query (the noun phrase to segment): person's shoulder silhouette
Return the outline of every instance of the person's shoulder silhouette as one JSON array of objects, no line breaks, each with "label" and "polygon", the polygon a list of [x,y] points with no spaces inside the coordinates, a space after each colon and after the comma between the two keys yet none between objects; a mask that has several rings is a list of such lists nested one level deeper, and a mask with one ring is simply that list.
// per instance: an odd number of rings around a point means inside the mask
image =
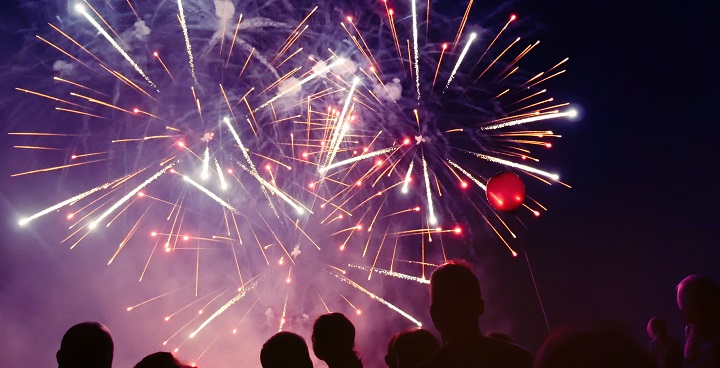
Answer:
[{"label": "person's shoulder silhouette", "polygon": [[263,368],[312,368],[313,364],[309,355],[309,351],[305,340],[300,336],[291,332],[287,332],[283,331],[276,334],[266,341],[261,350],[260,355],[261,364]]},{"label": "person's shoulder silhouette", "polygon": [[156,352],[145,357],[138,363],[133,368],[192,368],[192,366],[182,363],[169,352]]},{"label": "person's shoulder silhouette", "polygon": [[109,330],[102,324],[95,322],[84,322],[72,326],[64,335],[61,342],[61,346],[56,355],[59,368],[110,368],[112,364],[114,348],[113,341]]},{"label": "person's shoulder silhouette", "polygon": [[570,327],[558,327],[552,331],[543,343],[536,356],[534,368],[575,368],[579,367],[588,368],[654,368],[658,366],[644,348],[622,333],[608,328]]},{"label": "person's shoulder silhouette", "polygon": [[325,361],[330,368],[361,368],[362,364],[354,349],[355,329],[353,324],[342,313],[332,313],[321,315],[315,322],[313,328],[312,339],[313,351],[318,359]]},{"label": "person's shoulder silhouette", "polygon": [[385,358],[386,365],[390,368],[412,368],[427,358],[432,353],[439,348],[439,344],[433,335],[429,331],[422,329],[411,329],[402,331],[392,336],[388,345],[388,352]]},{"label": "person's shoulder silhouette", "polygon": [[466,263],[457,261],[451,261],[442,265],[432,274],[430,283],[431,303],[430,313],[433,323],[441,335],[444,345],[419,366],[423,368],[440,367],[450,368],[457,367],[476,367],[527,368],[531,366],[533,358],[532,354],[520,346],[498,339],[482,336],[477,321],[484,311],[485,303],[482,297],[478,279]]}]

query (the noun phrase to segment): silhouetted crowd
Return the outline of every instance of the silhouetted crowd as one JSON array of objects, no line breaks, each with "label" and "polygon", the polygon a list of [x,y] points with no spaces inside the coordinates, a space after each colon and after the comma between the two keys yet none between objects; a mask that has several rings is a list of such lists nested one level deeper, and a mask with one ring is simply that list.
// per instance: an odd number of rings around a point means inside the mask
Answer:
[{"label": "silhouetted crowd", "polygon": [[[677,287],[677,304],[685,323],[685,339],[684,350],[679,342],[669,335],[666,322],[656,317],[648,321],[647,330],[650,339],[649,350],[639,345],[627,336],[610,328],[579,326],[566,326],[553,329],[535,355],[517,345],[506,335],[495,333],[486,336],[481,333],[478,321],[485,307],[478,280],[469,266],[461,262],[451,261],[439,267],[432,275],[430,281],[431,306],[430,313],[434,325],[441,337],[441,344],[429,331],[422,329],[406,330],[393,335],[389,341],[385,362],[389,368],[481,367],[486,368],[606,368],[610,367],[623,368],[720,368],[720,287],[712,280],[703,276],[691,275],[682,280]],[[59,368],[111,368],[113,355],[113,342],[109,330],[100,323],[86,322],[71,327],[64,336],[57,357]],[[330,368],[362,368],[363,364],[355,348],[355,327],[342,313],[329,313],[321,316],[315,321],[311,338],[313,354]],[[266,341],[260,352],[260,360],[263,368],[313,368],[307,342],[299,335],[289,332],[279,332]],[[167,352],[157,352],[142,359],[134,368],[190,368]]]}]

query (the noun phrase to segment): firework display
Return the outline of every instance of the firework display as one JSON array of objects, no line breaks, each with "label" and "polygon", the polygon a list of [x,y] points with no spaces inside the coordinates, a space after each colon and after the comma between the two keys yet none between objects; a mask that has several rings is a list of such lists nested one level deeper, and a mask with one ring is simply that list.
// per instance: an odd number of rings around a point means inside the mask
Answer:
[{"label": "firework display", "polygon": [[[168,275],[151,275],[156,264],[176,261],[190,283],[143,300],[127,295],[129,312],[183,292],[191,297],[175,311],[167,311],[166,322],[186,310],[208,311],[182,321],[162,343],[177,350],[206,333],[201,355],[224,333],[235,333],[246,316],[265,316],[281,331],[313,314],[341,310],[363,313],[352,301],[371,299],[419,327],[422,321],[373,290],[373,275],[424,285],[433,267],[453,256],[442,239],[483,232],[498,237],[514,257],[512,219],[539,215],[546,208],[524,192],[523,180],[562,185],[558,174],[544,170],[534,150],[551,148],[557,134],[540,126],[578,116],[568,103],[555,101],[543,86],[562,73],[566,59],[551,65],[533,65],[530,56],[539,43],[510,35],[517,16],[507,13],[483,29],[468,22],[474,3],[470,0],[462,17],[434,12],[429,3],[413,0],[368,2],[343,9],[326,3],[295,5],[283,1],[247,2],[196,0],[156,1],[79,1],[37,38],[53,61],[52,84],[16,86],[17,92],[51,110],[50,123],[37,123],[11,133],[18,151],[35,158],[27,169],[12,176],[45,181],[71,195],[28,202],[17,222],[24,228],[61,216],[69,231],[57,240],[71,248],[98,241],[99,232],[114,245],[108,266],[133,247],[134,262],[143,266],[135,277],[144,284]],[[488,179],[500,171],[510,182],[496,190],[515,197],[506,205],[489,191]]]}]

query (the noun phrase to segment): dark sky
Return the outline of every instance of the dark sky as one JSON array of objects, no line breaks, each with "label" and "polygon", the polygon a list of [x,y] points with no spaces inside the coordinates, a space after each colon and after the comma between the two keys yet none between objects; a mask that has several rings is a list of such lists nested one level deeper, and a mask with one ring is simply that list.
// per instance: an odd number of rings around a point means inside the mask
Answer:
[{"label": "dark sky", "polygon": [[[512,6],[520,16],[528,16],[538,23],[536,35],[542,42],[538,57],[553,60],[569,55],[568,73],[553,83],[554,96],[583,106],[583,120],[555,129],[564,136],[553,148],[551,162],[574,189],[548,191],[541,197],[551,210],[538,219],[527,221],[528,230],[519,231],[520,243],[526,248],[550,324],[601,322],[617,324],[644,344],[644,325],[652,315],[667,319],[674,335],[681,336],[681,323],[674,304],[674,286],[686,275],[699,272],[720,281],[720,201],[716,193],[720,185],[716,144],[720,111],[717,38],[720,34],[720,25],[715,18],[720,10],[719,2],[705,1],[660,2],[580,1],[523,1]],[[100,285],[90,285],[89,293],[61,302],[63,290],[77,292],[75,282],[94,272],[105,272],[104,277],[115,277],[86,253],[76,256],[30,233],[18,233],[14,215],[21,199],[30,196],[9,179],[10,164],[3,164],[1,184],[4,227],[0,252],[0,333],[4,336],[0,359],[27,366],[29,343],[37,340],[43,356],[34,362],[52,365],[54,351],[64,330],[79,318],[104,320],[113,313],[84,305],[95,296],[105,301],[94,304],[115,307]],[[493,284],[491,295],[501,299],[504,292],[509,296],[497,304],[512,304],[515,338],[533,350],[539,346],[545,331],[524,258],[506,259],[499,243],[486,245],[499,260],[482,266]],[[3,5],[0,20],[3,39],[0,54],[5,62],[21,47],[20,31],[30,24],[12,5]],[[127,341],[142,326],[110,327]],[[1,108],[6,111],[14,86],[3,83]],[[0,140],[4,154],[12,143],[4,135]],[[124,360],[131,361],[142,351],[134,347]],[[54,305],[44,304],[44,295],[53,295]],[[18,336],[14,345],[9,336]],[[490,310],[494,301],[487,300]]]}]

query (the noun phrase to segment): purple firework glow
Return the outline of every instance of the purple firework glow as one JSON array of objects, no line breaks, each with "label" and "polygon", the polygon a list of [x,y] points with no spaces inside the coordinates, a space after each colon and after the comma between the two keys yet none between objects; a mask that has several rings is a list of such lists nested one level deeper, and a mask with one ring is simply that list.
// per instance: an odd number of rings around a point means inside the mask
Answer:
[{"label": "purple firework glow", "polygon": [[[198,363],[209,362],[231,336],[255,329],[307,331],[314,316],[331,310],[360,315],[368,299],[420,326],[422,322],[402,307],[402,295],[385,299],[373,274],[423,284],[434,266],[455,255],[467,255],[467,250],[450,247],[456,237],[475,238],[488,231],[501,239],[515,257],[513,228],[528,214],[538,216],[545,208],[530,196],[518,213],[498,213],[484,200],[487,179],[499,170],[513,171],[528,179],[550,184],[561,183],[557,174],[543,170],[532,149],[549,147],[557,134],[545,128],[528,128],[550,120],[576,118],[577,111],[550,98],[543,83],[563,73],[562,62],[537,68],[528,56],[538,43],[526,42],[513,34],[516,16],[508,14],[504,23],[485,29],[467,23],[473,1],[461,19],[455,21],[414,2],[399,14],[386,2],[349,6],[347,11],[320,5],[303,8],[283,2],[234,5],[227,1],[181,1],[157,4],[76,4],[36,37],[43,56],[52,61],[52,82],[17,87],[62,125],[35,121],[11,133],[17,149],[30,157],[27,169],[14,174],[18,180],[41,181],[61,190],[24,207],[18,224],[33,227],[50,217],[64,216],[66,232],[47,235],[74,249],[101,243],[110,267],[120,261],[134,266],[122,275],[142,282],[123,298],[130,313],[164,313],[161,343]],[[457,28],[453,36],[440,28]],[[451,43],[435,40],[443,37],[455,38]]]}]

